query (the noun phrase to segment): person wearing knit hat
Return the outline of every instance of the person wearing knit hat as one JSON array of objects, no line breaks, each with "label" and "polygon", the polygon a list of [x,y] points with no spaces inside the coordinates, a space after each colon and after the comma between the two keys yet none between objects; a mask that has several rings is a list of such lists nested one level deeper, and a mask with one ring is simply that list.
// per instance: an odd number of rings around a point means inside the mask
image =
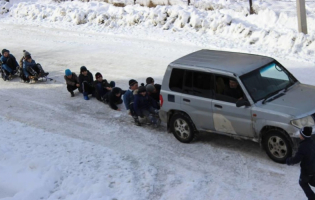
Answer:
[{"label": "person wearing knit hat", "polygon": [[146,89],[147,92],[149,96],[150,96],[156,101],[158,105],[158,110],[160,107],[160,97],[161,85],[159,84],[154,84],[154,82],[153,78],[149,77],[148,77],[146,81],[147,82]]},{"label": "person wearing knit hat", "polygon": [[74,98],[74,90],[78,89],[81,93],[82,91],[80,87],[78,76],[77,77],[76,73],[72,72],[71,71],[70,69],[66,69],[65,72],[64,78],[66,82],[68,92],[70,92],[72,98],[73,96]]},{"label": "person wearing knit hat", "polygon": [[138,89],[138,93],[140,94],[141,93],[146,93],[146,87],[144,86],[140,86]]},{"label": "person wearing knit hat", "polygon": [[135,85],[135,84],[139,84],[138,83],[136,80],[132,79],[130,79],[128,83],[129,85],[129,87],[131,87]]},{"label": "person wearing knit hat", "polygon": [[103,77],[101,73],[99,72],[98,71],[95,75],[95,79],[96,79],[94,82],[95,91],[95,95],[98,101],[104,101],[104,97],[106,94],[107,93],[111,91],[114,86],[115,88],[115,82],[113,81],[112,80],[109,84],[108,82],[105,78],[104,80]]},{"label": "person wearing knit hat", "polygon": [[295,155],[294,157],[287,158],[286,163],[288,165],[293,165],[299,163],[300,163],[301,170],[300,173],[299,184],[303,190],[308,199],[315,199],[315,194],[312,190],[310,186],[310,185],[314,187],[315,187],[315,143],[312,138],[312,134],[313,130],[312,127],[305,127],[300,130],[300,137],[301,141],[299,145],[298,150]]},{"label": "person wearing knit hat", "polygon": [[40,78],[42,77],[46,77],[49,73],[50,72],[45,72],[41,65],[35,62],[37,61],[33,60],[30,54],[31,53],[25,53],[24,51],[25,56],[23,56],[24,58],[22,59],[23,65],[22,65],[23,70],[23,74],[28,83],[31,80],[36,81]]},{"label": "person wearing knit hat", "polygon": [[125,93],[123,96],[123,101],[128,114],[132,116],[135,122],[135,125],[140,126],[141,126],[141,124],[137,115],[134,110],[133,105],[134,100],[134,96],[133,92],[138,89],[138,83],[135,79],[131,79],[128,81],[129,87],[129,88]]},{"label": "person wearing knit hat", "polygon": [[12,77],[15,73],[19,71],[19,67],[20,67],[16,60],[16,59],[11,53],[10,55],[10,51],[6,49],[3,49],[2,51],[2,55],[0,59],[1,59],[2,63],[2,68],[4,69],[5,75],[4,80],[8,80],[13,78]]},{"label": "person wearing knit hat", "polygon": [[20,78],[25,82],[30,82],[30,79],[27,77],[29,77],[29,73],[28,73],[27,69],[23,68],[23,62],[25,61],[26,57],[32,56],[31,55],[28,51],[24,50],[23,50],[23,55],[19,62],[19,66],[23,69],[20,70]]},{"label": "person wearing knit hat", "polygon": [[148,95],[146,91],[146,87],[143,85],[141,85],[138,89],[137,93],[136,95],[134,91],[134,102],[133,106],[135,111],[138,116],[144,116],[151,121],[149,122],[153,124],[154,124],[155,127],[158,127],[160,124],[160,120],[157,116],[158,111],[158,107],[157,103],[152,97]]},{"label": "person wearing knit hat", "polygon": [[28,51],[24,50],[23,51],[23,55],[19,62],[20,66],[22,67],[23,66],[23,62],[26,58],[27,57],[31,56],[31,55]]},{"label": "person wearing knit hat", "polygon": [[121,110],[117,105],[122,103],[123,102],[121,98],[122,94],[122,92],[121,88],[117,87],[113,87],[111,91],[105,94],[104,99],[104,103],[109,104],[109,105],[112,109],[117,111],[121,111]]},{"label": "person wearing knit hat", "polygon": [[23,51],[23,55],[24,57],[28,56],[32,56],[31,55],[28,51],[24,50]]},{"label": "person wearing knit hat", "polygon": [[85,66],[81,66],[80,70],[79,81],[80,87],[82,88],[83,96],[85,100],[89,100],[88,94],[92,94],[92,96],[95,96],[95,91],[93,75],[89,72]]}]

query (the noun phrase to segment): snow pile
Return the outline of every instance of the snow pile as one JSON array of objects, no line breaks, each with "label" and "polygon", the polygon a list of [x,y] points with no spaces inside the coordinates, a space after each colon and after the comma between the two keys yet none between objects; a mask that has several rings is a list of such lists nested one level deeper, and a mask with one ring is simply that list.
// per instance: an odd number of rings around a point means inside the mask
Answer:
[{"label": "snow pile", "polygon": [[0,3],[0,14],[3,14],[9,12],[9,10],[11,6],[11,4],[3,0],[1,0]]},{"label": "snow pile", "polygon": [[[158,6],[154,8],[143,7],[138,5],[131,5],[124,7],[116,7],[110,4],[95,1],[86,3],[78,2],[70,2],[46,4],[38,2],[23,2],[16,4],[11,8],[10,15],[15,18],[35,21],[39,22],[60,23],[68,23],[76,25],[85,24],[90,29],[98,30],[104,28],[116,28],[132,26],[140,26],[145,28],[156,27],[165,30],[170,30],[174,32],[182,31],[196,33],[214,35],[218,35],[225,38],[232,39],[235,44],[240,44],[269,46],[270,48],[293,53],[302,53],[310,56],[314,55],[315,45],[315,27],[309,26],[309,35],[301,34],[297,32],[297,28],[296,16],[284,12],[279,14],[272,10],[268,9],[262,9],[255,15],[249,15],[247,8],[238,6],[236,10],[226,9],[206,10],[198,9],[192,6]],[[315,23],[315,18],[309,18],[307,23],[311,24]]]}]

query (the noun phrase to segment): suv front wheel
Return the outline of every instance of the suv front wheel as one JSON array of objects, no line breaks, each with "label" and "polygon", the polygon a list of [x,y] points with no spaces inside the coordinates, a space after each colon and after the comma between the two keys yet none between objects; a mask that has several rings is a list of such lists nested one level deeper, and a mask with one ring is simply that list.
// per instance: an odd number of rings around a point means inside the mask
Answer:
[{"label": "suv front wheel", "polygon": [[287,158],[292,156],[292,148],[289,141],[285,135],[279,131],[275,130],[272,130],[267,133],[264,139],[264,147],[268,156],[274,161],[278,163],[285,163]]},{"label": "suv front wheel", "polygon": [[195,135],[195,127],[193,123],[189,117],[186,114],[182,113],[177,113],[173,115],[170,121],[170,127],[173,134],[180,142],[187,143],[191,142],[194,139]]}]

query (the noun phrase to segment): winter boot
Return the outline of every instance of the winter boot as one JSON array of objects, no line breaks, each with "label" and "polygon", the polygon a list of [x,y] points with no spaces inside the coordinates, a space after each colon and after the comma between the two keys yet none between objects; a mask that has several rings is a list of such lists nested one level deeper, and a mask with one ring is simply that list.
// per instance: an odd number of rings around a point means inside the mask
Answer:
[{"label": "winter boot", "polygon": [[71,93],[71,97],[74,97],[74,92],[72,91],[73,92],[69,92]]},{"label": "winter boot", "polygon": [[160,126],[161,122],[162,121],[158,118],[157,117],[156,122],[154,125],[156,128]]},{"label": "winter boot", "polygon": [[84,97],[85,100],[89,100],[88,93],[85,92],[83,93]]},{"label": "winter boot", "polygon": [[135,118],[135,125],[137,126],[141,126],[141,124],[138,118]]},{"label": "winter boot", "polygon": [[151,124],[156,124],[156,118],[152,115],[154,114],[150,114],[149,117],[149,121],[150,119]]}]

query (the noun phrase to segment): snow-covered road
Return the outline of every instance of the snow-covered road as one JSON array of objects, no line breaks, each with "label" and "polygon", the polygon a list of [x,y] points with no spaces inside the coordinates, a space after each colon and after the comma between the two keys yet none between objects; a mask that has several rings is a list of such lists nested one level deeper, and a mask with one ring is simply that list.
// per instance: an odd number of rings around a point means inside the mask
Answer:
[{"label": "snow-covered road", "polygon": [[[298,186],[299,166],[290,167],[278,164],[270,160],[257,144],[250,141],[239,141],[228,137],[211,134],[201,134],[198,140],[190,144],[182,144],[166,131],[165,126],[158,129],[134,126],[125,111],[117,112],[93,98],[86,102],[78,93],[72,99],[67,91],[63,78],[64,70],[68,68],[77,73],[83,64],[94,74],[99,71],[108,80],[114,80],[119,87],[127,89],[128,80],[133,78],[143,83],[148,76],[154,77],[157,83],[161,83],[167,64],[179,57],[199,49],[200,47],[119,36],[97,33],[88,33],[52,28],[45,28],[32,25],[25,26],[0,22],[0,48],[8,48],[19,60],[23,49],[30,51],[34,59],[44,67],[55,81],[49,81],[45,83],[29,84],[20,83],[17,78],[9,82],[0,81],[0,197],[8,200],[63,199],[85,200],[90,199],[128,200],[183,199],[257,199],[285,199],[289,200],[304,199],[304,193]],[[283,64],[302,82],[314,84],[312,75],[315,71],[312,63],[299,63],[282,59]]]}]

